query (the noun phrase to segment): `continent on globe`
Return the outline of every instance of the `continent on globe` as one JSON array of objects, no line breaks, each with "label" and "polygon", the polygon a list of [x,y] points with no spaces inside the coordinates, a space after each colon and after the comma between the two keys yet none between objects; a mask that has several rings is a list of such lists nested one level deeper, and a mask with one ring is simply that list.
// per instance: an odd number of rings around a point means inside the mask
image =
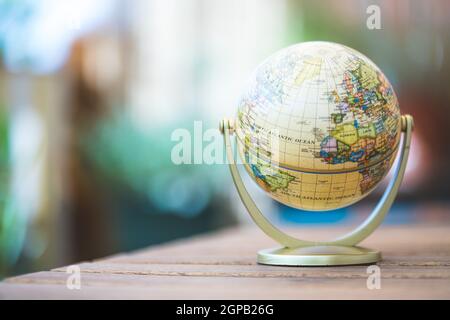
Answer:
[{"label": "continent on globe", "polygon": [[[328,42],[307,42],[291,46],[273,54],[258,67],[239,103],[236,131],[239,151],[246,168],[256,183],[277,200],[289,206],[307,210],[328,210],[350,205],[370,193],[387,173],[392,165],[400,141],[400,112],[398,102],[392,86],[378,67],[364,55],[346,46]],[[276,151],[271,142],[274,137],[278,138]]]}]

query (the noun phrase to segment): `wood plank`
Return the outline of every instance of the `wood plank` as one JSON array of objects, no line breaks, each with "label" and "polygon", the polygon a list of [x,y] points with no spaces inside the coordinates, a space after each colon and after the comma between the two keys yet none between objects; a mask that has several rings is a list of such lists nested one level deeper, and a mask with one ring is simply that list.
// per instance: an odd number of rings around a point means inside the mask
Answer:
[{"label": "wood plank", "polygon": [[[231,255],[203,255],[199,254],[186,256],[174,256],[148,253],[144,255],[125,255],[115,256],[108,259],[97,260],[95,261],[101,263],[105,262],[110,263],[151,264],[179,264],[183,265],[188,264],[211,265],[256,265],[256,254],[248,254],[242,257],[238,257]],[[415,256],[399,256],[385,255],[380,265],[416,266],[450,266],[450,257],[444,256],[423,256],[419,257]]]},{"label": "wood plank", "polygon": [[[343,278],[347,279],[352,278],[360,278],[367,279],[367,266],[344,266],[336,268],[322,267],[289,267],[254,265],[202,265],[184,264],[155,264],[105,263],[86,263],[78,265],[83,273],[112,274],[160,275],[169,276],[194,276],[217,277],[245,277],[260,278],[264,277],[283,278]],[[450,268],[447,266],[410,266],[407,268],[393,264],[379,264],[382,279],[394,278],[397,279],[442,279],[448,281],[447,283],[450,287]],[[53,271],[65,272],[65,268],[60,268]]]},{"label": "wood plank", "polygon": [[80,290],[67,290],[66,285],[67,274],[60,272],[44,272],[18,278],[15,283],[5,282],[0,284],[0,298],[15,299],[19,298],[34,299],[181,299],[393,299],[401,297],[405,299],[441,299],[450,296],[450,285],[442,283],[442,279],[386,279],[381,281],[381,290],[367,290],[366,280],[362,278],[339,279],[283,278],[240,278],[232,277],[228,278],[204,277],[155,276],[128,274],[119,276],[112,274],[92,274],[86,273],[82,275],[82,286]]}]

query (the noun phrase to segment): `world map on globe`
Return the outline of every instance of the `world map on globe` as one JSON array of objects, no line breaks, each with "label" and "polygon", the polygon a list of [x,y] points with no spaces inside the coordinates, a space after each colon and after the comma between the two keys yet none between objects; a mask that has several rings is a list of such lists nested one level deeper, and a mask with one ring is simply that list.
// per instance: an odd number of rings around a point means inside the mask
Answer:
[{"label": "world map on globe", "polygon": [[370,60],[362,54],[346,46],[328,42],[304,42],[278,51],[263,62],[255,71],[248,86],[239,102],[236,131],[239,152],[247,170],[255,182],[276,200],[291,207],[307,210],[329,210],[344,207],[356,202],[371,192],[387,173],[392,165],[399,145],[401,129],[401,117],[398,102],[393,88],[381,70]]}]

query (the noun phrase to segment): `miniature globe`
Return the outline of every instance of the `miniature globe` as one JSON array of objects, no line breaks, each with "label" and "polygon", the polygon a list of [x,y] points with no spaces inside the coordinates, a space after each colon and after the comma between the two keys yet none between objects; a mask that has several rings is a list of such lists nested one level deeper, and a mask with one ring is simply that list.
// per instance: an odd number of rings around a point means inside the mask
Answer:
[{"label": "miniature globe", "polygon": [[401,117],[398,102],[392,86],[378,67],[364,55],[346,46],[328,42],[307,42],[291,46],[273,54],[257,68],[239,103],[236,125],[237,146],[245,167],[255,182],[272,197],[285,205],[306,210],[329,210],[347,206],[358,201],[371,192],[388,172],[394,160],[399,145],[401,129]]}]

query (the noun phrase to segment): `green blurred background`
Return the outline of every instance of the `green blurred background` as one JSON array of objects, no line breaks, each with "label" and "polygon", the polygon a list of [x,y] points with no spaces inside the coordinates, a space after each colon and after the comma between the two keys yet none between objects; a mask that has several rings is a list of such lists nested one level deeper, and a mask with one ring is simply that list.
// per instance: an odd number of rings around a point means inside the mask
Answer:
[{"label": "green blurred background", "polygon": [[[450,125],[450,1],[398,1],[194,0],[77,0],[0,0],[0,278],[8,276],[96,258],[238,224],[246,224],[248,220],[224,165],[174,165],[169,157],[175,144],[170,135],[176,128],[185,128],[193,134],[195,120],[202,120],[203,131],[217,126],[219,119],[235,115],[237,100],[252,70],[269,54],[288,45],[309,40],[324,40],[342,43],[366,54],[384,71],[396,89],[402,112],[414,115],[416,125],[411,157],[402,191],[386,223],[441,223],[450,219],[449,193],[450,169],[449,129]],[[352,223],[359,216],[366,214],[384,187],[356,206],[323,214],[299,212],[273,202],[247,179],[257,202],[278,224],[294,224],[305,227]],[[378,5],[381,11],[381,30],[369,30],[366,25],[368,5]]]}]

